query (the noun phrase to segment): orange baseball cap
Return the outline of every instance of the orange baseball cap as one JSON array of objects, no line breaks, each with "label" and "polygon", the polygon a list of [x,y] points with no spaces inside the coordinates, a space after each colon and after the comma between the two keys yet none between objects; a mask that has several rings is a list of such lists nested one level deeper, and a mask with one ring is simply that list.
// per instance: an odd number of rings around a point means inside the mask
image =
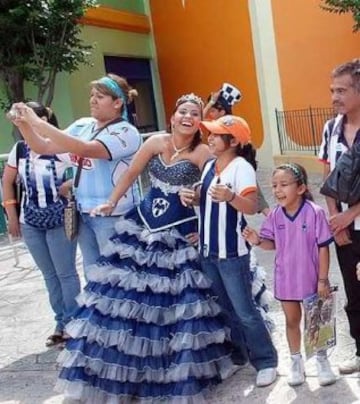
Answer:
[{"label": "orange baseball cap", "polygon": [[218,135],[230,134],[236,139],[243,145],[248,144],[251,140],[251,134],[249,126],[247,122],[242,118],[238,116],[230,115],[226,115],[221,117],[216,120],[210,121],[202,121],[200,124],[200,129],[207,142],[208,135],[211,133]]}]

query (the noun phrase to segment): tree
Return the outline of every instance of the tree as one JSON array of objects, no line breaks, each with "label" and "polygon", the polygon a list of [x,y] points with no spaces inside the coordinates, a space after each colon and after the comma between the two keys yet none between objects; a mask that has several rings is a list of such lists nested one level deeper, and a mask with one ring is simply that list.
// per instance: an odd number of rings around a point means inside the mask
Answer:
[{"label": "tree", "polygon": [[54,90],[56,77],[59,72],[71,73],[77,70],[81,64],[89,63],[89,57],[92,46],[84,44],[79,38],[81,27],[80,19],[85,15],[86,10],[97,5],[97,0],[0,0],[0,79],[4,81],[7,98],[2,104],[3,109],[13,102],[25,100],[24,83],[28,81],[34,84],[38,91],[37,100],[45,105],[50,106],[54,96]]},{"label": "tree", "polygon": [[356,32],[360,30],[360,0],[322,0],[325,5],[321,7],[325,10],[334,13],[343,14],[349,12],[353,14],[353,18],[355,22],[353,26],[353,31]]}]

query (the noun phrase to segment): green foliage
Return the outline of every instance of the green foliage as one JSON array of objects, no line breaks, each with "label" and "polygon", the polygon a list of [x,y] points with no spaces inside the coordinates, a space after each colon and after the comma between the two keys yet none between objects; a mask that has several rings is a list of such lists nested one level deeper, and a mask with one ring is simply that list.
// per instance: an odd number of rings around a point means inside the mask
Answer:
[{"label": "green foliage", "polygon": [[353,32],[360,30],[360,0],[321,0],[325,5],[320,6],[325,10],[334,13],[340,14],[349,13],[349,12],[353,14],[353,18],[355,22],[353,26]]},{"label": "green foliage", "polygon": [[56,75],[60,72],[66,72],[71,73],[77,70],[82,63],[89,63],[89,57],[92,46],[86,45],[79,39],[81,28],[79,21],[84,15],[87,9],[97,5],[97,0],[0,0],[0,78],[4,81],[7,94],[10,102],[24,100],[24,81],[29,81],[35,84],[38,90],[38,100],[46,105],[50,105],[53,98]]}]

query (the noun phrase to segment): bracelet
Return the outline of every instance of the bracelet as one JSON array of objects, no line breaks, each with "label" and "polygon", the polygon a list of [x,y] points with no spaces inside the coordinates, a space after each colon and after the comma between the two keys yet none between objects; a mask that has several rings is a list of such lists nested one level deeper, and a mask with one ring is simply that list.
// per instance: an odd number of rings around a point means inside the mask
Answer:
[{"label": "bracelet", "polygon": [[227,201],[228,203],[232,202],[235,198],[236,194],[234,191],[232,194],[232,197]]},{"label": "bracelet", "polygon": [[114,209],[115,208],[117,203],[113,202],[112,200],[108,200],[107,199],[106,204],[110,205],[110,207]]},{"label": "bracelet", "polygon": [[328,278],[319,278],[318,281],[318,283],[329,283],[329,282]]},{"label": "bracelet", "polygon": [[18,203],[16,199],[8,199],[10,200],[6,200],[2,202],[2,206],[4,207],[12,205],[16,205]]}]

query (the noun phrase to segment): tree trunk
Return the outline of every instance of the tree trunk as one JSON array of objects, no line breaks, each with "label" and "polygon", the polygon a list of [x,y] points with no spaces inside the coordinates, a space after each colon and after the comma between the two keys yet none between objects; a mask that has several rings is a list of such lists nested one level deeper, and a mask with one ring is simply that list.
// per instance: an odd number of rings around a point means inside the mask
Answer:
[{"label": "tree trunk", "polygon": [[50,107],[52,103],[54,97],[56,80],[57,72],[57,70],[53,68],[49,75],[50,77],[48,88],[48,91],[45,105]]},{"label": "tree trunk", "polygon": [[[13,102],[17,102],[24,101],[24,79],[23,75],[19,72],[7,71],[2,72],[2,77],[4,81],[7,95],[9,102],[9,108]],[[12,132],[12,135],[15,141],[22,139],[21,133],[14,124]]]},{"label": "tree trunk", "polygon": [[3,74],[4,82],[5,80],[6,89],[9,100],[11,103],[16,102],[24,101],[24,78],[22,72],[6,71]]}]

